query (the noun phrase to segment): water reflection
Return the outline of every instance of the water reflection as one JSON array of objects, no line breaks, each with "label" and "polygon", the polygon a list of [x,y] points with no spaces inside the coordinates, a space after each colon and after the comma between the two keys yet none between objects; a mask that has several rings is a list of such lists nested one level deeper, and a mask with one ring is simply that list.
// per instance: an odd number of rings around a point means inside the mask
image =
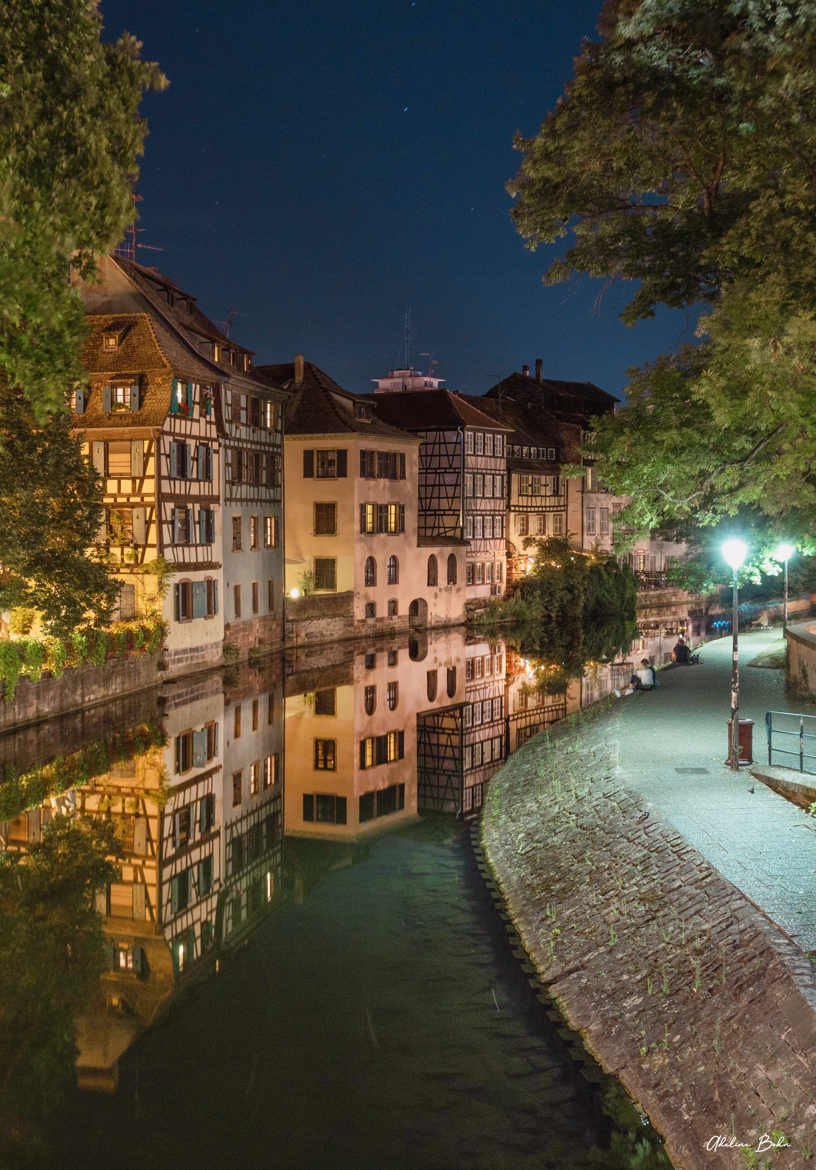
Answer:
[{"label": "water reflection", "polygon": [[[84,760],[82,782],[68,788],[69,770],[33,808],[14,810],[0,826],[3,847],[24,852],[59,810],[111,823],[122,845],[118,877],[96,895],[105,937],[106,971],[76,1020],[78,1081],[84,1088],[116,1088],[122,1058],[151,1024],[163,1016],[181,991],[220,970],[222,977],[207,984],[206,1011],[234,1013],[222,1042],[229,1051],[233,1027],[251,1053],[254,1042],[275,1048],[283,1070],[293,1061],[301,1070],[300,1093],[321,1100],[321,1077],[307,1068],[279,1013],[301,991],[306,962],[314,1001],[301,1022],[319,1048],[340,989],[331,989],[333,971],[370,988],[360,1025],[378,1060],[396,1058],[389,1024],[404,1016],[422,1041],[415,1046],[416,1069],[399,1067],[406,1086],[429,1062],[450,1073],[443,1086],[450,1109],[443,1129],[431,1125],[437,1143],[454,1121],[475,1020],[496,1009],[501,1018],[478,1043],[488,1067],[506,1061],[532,1075],[517,1051],[503,1052],[503,1015],[480,975],[493,963],[483,944],[484,921],[466,905],[463,840],[450,813],[466,818],[482,806],[487,782],[509,753],[616,682],[612,666],[593,666],[584,678],[551,678],[542,686],[520,640],[481,637],[457,629],[291,651],[283,660],[167,684],[159,690],[50,730],[0,739],[0,764],[7,782],[37,771],[53,780],[54,748],[69,747]],[[255,933],[253,977],[278,983],[284,998],[270,1017],[260,1002],[242,1005],[242,989],[229,984],[237,950]],[[445,1011],[465,1014],[455,1059],[439,1048],[421,1016],[421,1006],[445,987],[452,995]],[[155,1030],[133,1051],[131,1075],[148,1059],[162,1100],[170,1090],[165,1075],[182,1076]],[[536,1167],[543,1130],[531,1082],[521,1095],[529,1140],[509,1141],[502,1158],[518,1146]],[[205,1042],[194,1111],[205,1117],[213,1062]],[[396,981],[396,974],[417,946],[428,952],[429,967]],[[265,1091],[280,1094],[281,1086],[256,1061],[239,1075],[267,1080]],[[121,1093],[109,1123],[136,1124]],[[140,752],[89,748],[114,742],[144,744]],[[100,1113],[98,1161],[105,1160],[105,1119]],[[390,1121],[377,1122],[383,1150],[388,1149]],[[514,1022],[506,1025],[525,1053],[530,1047]],[[370,1086],[384,1073],[372,1066],[365,1075]],[[145,1158],[139,1164],[167,1166],[172,1159]],[[240,1114],[240,1100],[226,1117],[234,1127]],[[211,1028],[198,1015],[183,1027]],[[376,1108],[387,1110],[396,1097],[386,1093]],[[82,1106],[96,1118],[100,1098]],[[487,1086],[479,1082],[465,1091],[480,1096]]]}]

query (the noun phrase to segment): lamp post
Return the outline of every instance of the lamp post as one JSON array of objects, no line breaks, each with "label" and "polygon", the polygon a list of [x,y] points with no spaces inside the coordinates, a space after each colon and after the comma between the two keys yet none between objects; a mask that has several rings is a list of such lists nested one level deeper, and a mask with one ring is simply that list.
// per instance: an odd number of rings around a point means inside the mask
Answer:
[{"label": "lamp post", "polygon": [[748,550],[745,542],[737,538],[731,538],[722,544],[722,556],[732,570],[732,657],[728,764],[734,771],[739,769],[739,729],[738,725],[739,705],[738,617],[738,587],[737,574],[745,559]]},{"label": "lamp post", "polygon": [[786,542],[781,542],[777,547],[774,554],[775,559],[784,562],[784,596],[783,619],[783,632],[787,628],[788,620],[788,599],[789,595],[788,582],[788,563],[790,558],[796,550],[794,545]]}]

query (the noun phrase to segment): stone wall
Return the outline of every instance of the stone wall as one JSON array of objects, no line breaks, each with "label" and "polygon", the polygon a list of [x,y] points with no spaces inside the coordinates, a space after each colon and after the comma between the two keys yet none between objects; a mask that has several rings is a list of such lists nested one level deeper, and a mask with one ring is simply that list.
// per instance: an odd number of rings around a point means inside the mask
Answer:
[{"label": "stone wall", "polygon": [[224,627],[224,643],[238,648],[240,659],[246,659],[250,650],[257,649],[265,653],[281,647],[283,639],[281,618],[274,615],[262,615],[226,623]]},{"label": "stone wall", "polygon": [[807,1165],[816,1121],[813,1056],[816,1045],[816,978],[807,957],[673,829],[656,818],[641,798],[622,788],[616,774],[614,714],[547,732],[516,753],[492,779],[483,811],[482,844],[528,954],[541,981],[599,1062],[619,1079],[664,1136],[672,1162],[685,1170],[733,1170],[742,1163],[739,1150],[713,1150],[709,1144],[718,1134],[752,1143],[778,1129],[792,1145],[767,1162],[757,1154],[755,1163],[793,1169]]},{"label": "stone wall", "polygon": [[115,697],[155,686],[161,679],[159,668],[161,653],[138,653],[121,662],[113,662],[100,666],[87,665],[79,668],[67,669],[60,678],[43,677],[37,684],[26,678],[19,678],[14,699],[10,701],[0,700],[0,731],[8,730],[102,703]]},{"label": "stone wall", "polygon": [[788,627],[785,633],[787,645],[787,686],[792,692],[805,696],[816,696],[816,622],[803,622]]}]

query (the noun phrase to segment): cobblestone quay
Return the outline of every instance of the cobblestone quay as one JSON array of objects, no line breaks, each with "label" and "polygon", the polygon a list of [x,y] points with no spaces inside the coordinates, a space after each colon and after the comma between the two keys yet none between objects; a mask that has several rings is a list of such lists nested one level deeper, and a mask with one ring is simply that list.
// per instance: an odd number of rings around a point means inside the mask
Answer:
[{"label": "cobblestone quay", "polygon": [[[481,822],[482,845],[526,949],[543,983],[601,1065],[618,1077],[663,1135],[673,1164],[686,1170],[741,1170],[746,1165],[803,1170],[816,1164],[816,1116],[814,1063],[816,1048],[816,979],[804,953],[650,806],[642,795],[628,790],[618,765],[621,707],[600,707],[537,737],[511,758],[491,782]],[[781,1137],[791,1145],[774,1152],[768,1146]]]}]

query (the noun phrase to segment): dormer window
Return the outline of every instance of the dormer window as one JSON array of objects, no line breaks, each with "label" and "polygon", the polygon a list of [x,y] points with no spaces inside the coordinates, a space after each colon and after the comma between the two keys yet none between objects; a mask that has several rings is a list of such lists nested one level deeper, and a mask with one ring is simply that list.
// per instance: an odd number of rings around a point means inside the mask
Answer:
[{"label": "dormer window", "polygon": [[369,419],[369,414],[367,406],[361,403],[354,403],[354,416],[358,419]]},{"label": "dormer window", "polygon": [[119,344],[119,334],[115,332],[105,332],[103,335],[103,350],[107,352],[114,352],[118,350]]},{"label": "dormer window", "polygon": [[213,346],[213,360],[220,363],[222,354],[220,344],[214,341]]}]

